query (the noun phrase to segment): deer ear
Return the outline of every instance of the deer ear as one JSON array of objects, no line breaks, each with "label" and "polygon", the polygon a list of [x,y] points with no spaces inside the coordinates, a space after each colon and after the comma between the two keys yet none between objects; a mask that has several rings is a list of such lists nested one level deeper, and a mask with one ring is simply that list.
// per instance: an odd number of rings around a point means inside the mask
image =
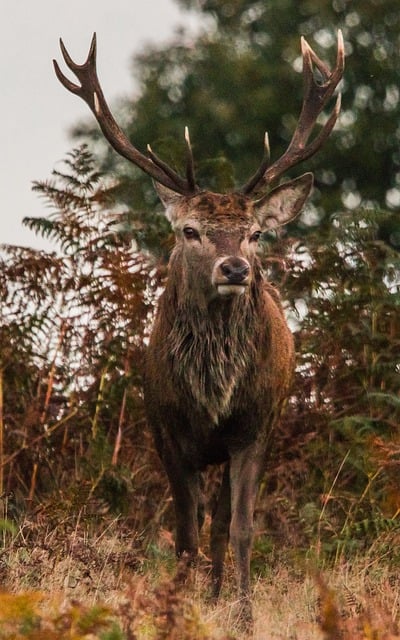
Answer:
[{"label": "deer ear", "polygon": [[159,183],[154,181],[154,185],[157,193],[165,209],[165,213],[168,220],[172,223],[174,223],[176,216],[176,211],[177,207],[182,200],[184,196],[179,194]]},{"label": "deer ear", "polygon": [[305,203],[311,191],[313,183],[313,175],[309,172],[295,179],[279,186],[262,198],[254,203],[255,207],[255,213],[262,228],[267,229],[274,228],[285,224],[297,217]]}]

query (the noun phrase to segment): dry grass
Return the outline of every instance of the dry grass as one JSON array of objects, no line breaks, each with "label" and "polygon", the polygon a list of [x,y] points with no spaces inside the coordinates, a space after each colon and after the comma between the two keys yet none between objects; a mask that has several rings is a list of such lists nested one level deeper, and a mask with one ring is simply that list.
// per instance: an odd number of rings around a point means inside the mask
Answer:
[{"label": "dry grass", "polygon": [[[207,602],[208,562],[204,556],[197,568],[189,573],[184,566],[175,566],[171,550],[171,539],[167,534],[160,537],[152,552],[141,548],[138,540],[118,520],[110,521],[101,531],[91,532],[79,520],[48,529],[45,524],[27,521],[14,533],[4,532],[0,554],[0,579],[4,592],[0,596],[0,638],[44,638],[43,629],[53,628],[52,639],[64,638],[57,626],[59,619],[74,621],[90,618],[89,632],[75,632],[68,627],[69,637],[141,640],[169,638],[173,640],[223,640],[245,637],[238,628],[232,584],[232,562],[228,559],[226,588],[217,606],[212,606]],[[352,563],[337,563],[334,567],[319,573],[296,566],[295,562],[274,561],[266,577],[255,579],[254,592],[255,625],[254,638],[258,640],[335,640],[341,638],[355,640],[400,640],[399,617],[400,579],[384,558],[374,558],[371,554]],[[5,625],[4,616],[13,601],[13,616],[20,606],[21,592],[27,597],[42,635],[16,633],[14,626],[24,626],[21,621]],[[112,618],[115,630],[101,631]]]}]

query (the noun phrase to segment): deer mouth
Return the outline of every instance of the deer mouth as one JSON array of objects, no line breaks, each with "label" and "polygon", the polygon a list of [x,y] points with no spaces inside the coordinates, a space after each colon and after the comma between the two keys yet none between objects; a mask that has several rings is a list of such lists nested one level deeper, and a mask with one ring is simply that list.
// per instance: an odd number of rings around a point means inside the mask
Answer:
[{"label": "deer mouth", "polygon": [[217,290],[219,295],[224,296],[234,296],[232,295],[238,296],[243,294],[246,290],[248,286],[246,283],[226,283],[222,284],[217,284]]}]

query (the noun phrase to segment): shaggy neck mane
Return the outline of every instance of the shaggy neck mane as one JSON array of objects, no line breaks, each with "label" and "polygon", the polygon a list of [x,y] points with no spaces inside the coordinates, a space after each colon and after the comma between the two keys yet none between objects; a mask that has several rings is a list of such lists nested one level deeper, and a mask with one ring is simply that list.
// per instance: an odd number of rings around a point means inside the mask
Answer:
[{"label": "shaggy neck mane", "polygon": [[175,382],[191,404],[195,403],[208,413],[213,423],[218,424],[220,418],[229,413],[234,394],[239,384],[248,374],[256,359],[259,315],[258,310],[262,297],[262,270],[255,265],[254,281],[249,291],[242,295],[225,298],[215,298],[207,306],[196,301],[193,296],[182,295],[183,285],[181,278],[169,279],[166,291],[169,309],[174,312],[171,318],[171,329],[164,344],[172,366]]}]

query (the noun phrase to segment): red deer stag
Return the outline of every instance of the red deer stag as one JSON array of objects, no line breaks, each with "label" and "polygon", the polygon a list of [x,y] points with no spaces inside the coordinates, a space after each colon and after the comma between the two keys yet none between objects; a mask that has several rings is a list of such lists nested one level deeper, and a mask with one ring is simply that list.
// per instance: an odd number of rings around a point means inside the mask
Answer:
[{"label": "red deer stag", "polygon": [[[148,148],[147,157],[134,147],[115,121],[105,100],[96,72],[96,40],[94,35],[86,63],[76,65],[60,40],[64,61],[81,84],[72,83],[54,62],[57,77],[68,90],[82,98],[93,112],[104,135],[116,151],[152,177],[176,236],[176,242],[170,259],[168,280],[161,298],[147,353],[144,390],[147,415],[154,434],[156,446],[169,479],[176,513],[176,554],[194,558],[198,552],[199,532],[204,516],[201,473],[209,465],[226,463],[211,526],[212,583],[214,597],[218,596],[221,587],[225,552],[230,539],[234,552],[242,619],[252,624],[249,567],[253,533],[253,516],[260,479],[264,470],[271,433],[290,385],[294,364],[293,342],[277,292],[264,278],[257,252],[257,241],[264,230],[286,224],[299,214],[312,188],[313,176],[309,173],[264,192],[287,170],[316,153],[331,133],[340,111],[340,93],[333,110],[318,134],[310,140],[317,118],[329,101],[343,75],[344,63],[343,39],[339,31],[336,65],[332,72],[302,38],[302,48],[305,97],[297,126],[286,152],[273,163],[269,163],[268,137],[265,138],[265,156],[258,170],[240,190],[224,195],[201,190],[196,184],[189,136],[186,129],[187,157],[186,177],[179,175]],[[314,79],[314,64],[320,73],[319,82]]]}]

